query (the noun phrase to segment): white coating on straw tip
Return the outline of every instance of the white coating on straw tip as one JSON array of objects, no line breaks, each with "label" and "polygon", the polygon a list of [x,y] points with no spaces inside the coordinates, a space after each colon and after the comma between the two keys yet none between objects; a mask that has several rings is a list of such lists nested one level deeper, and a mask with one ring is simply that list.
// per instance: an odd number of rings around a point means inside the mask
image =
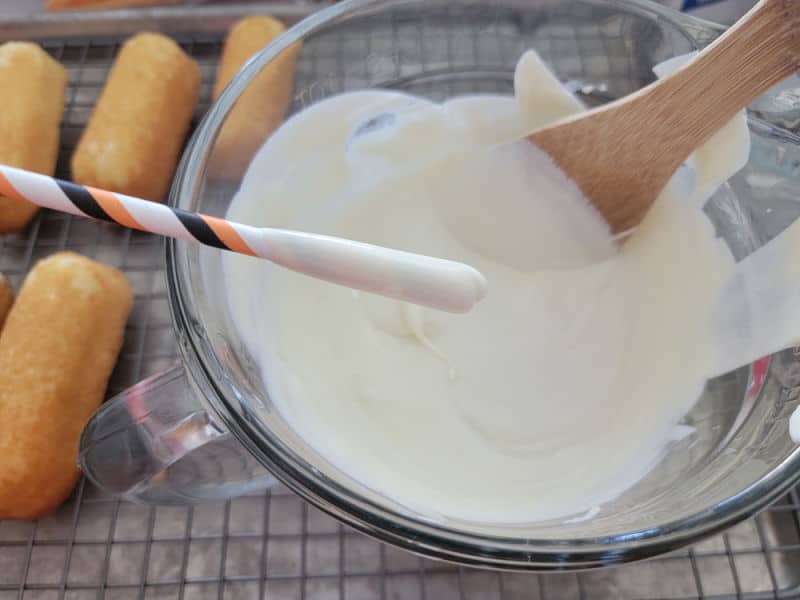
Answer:
[{"label": "white coating on straw tip", "polygon": [[339,238],[277,229],[262,229],[259,243],[254,248],[259,255],[292,270],[334,283],[450,312],[467,312],[487,294],[488,284],[484,276],[473,267],[457,262]]}]

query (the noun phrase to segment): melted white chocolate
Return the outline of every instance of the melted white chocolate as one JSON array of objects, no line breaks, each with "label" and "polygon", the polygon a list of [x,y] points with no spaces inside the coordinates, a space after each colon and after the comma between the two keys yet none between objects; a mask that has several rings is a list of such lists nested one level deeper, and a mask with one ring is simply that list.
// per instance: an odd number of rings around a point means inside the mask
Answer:
[{"label": "melted white chocolate", "polygon": [[515,78],[517,97],[473,96],[438,104],[390,91],[364,91],[328,98],[293,117],[268,141],[254,160],[227,217],[255,225],[285,227],[341,236],[465,262],[478,268],[489,280],[489,295],[467,315],[447,314],[329,285],[238,256],[223,256],[230,309],[242,337],[261,365],[274,402],[293,428],[332,463],[377,492],[411,508],[462,519],[496,522],[530,521],[581,513],[613,498],[642,478],[681,432],[678,422],[696,401],[707,378],[725,364],[711,322],[725,284],[735,277],[734,261],[700,208],[710,193],[745,163],[749,141],[743,114],[696,153],[675,176],[641,226],[618,248],[601,218],[547,156],[520,138],[532,130],[583,108],[530,52],[521,58]]}]

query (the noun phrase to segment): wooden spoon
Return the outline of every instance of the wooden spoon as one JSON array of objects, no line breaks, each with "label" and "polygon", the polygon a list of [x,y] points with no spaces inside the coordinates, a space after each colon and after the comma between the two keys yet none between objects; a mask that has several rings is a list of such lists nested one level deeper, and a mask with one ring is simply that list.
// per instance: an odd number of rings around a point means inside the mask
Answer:
[{"label": "wooden spoon", "polygon": [[671,177],[690,154],[741,110],[770,87],[800,69],[800,0],[762,0],[755,7],[685,66],[669,76],[615,102],[564,120],[530,135],[529,139],[548,154],[575,182],[606,219],[615,233],[624,232],[639,223]]}]

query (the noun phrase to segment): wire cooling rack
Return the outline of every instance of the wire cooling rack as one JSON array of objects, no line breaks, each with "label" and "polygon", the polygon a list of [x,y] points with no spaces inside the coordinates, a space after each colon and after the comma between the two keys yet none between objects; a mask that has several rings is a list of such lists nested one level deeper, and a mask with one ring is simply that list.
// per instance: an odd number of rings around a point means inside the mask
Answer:
[{"label": "wire cooling rack", "polygon": [[[72,497],[58,512],[35,523],[0,521],[0,600],[186,598],[261,598],[287,600],[557,600],[575,598],[590,600],[623,599],[769,599],[800,597],[800,497],[796,490],[760,515],[691,548],[637,565],[578,574],[523,575],[467,569],[422,559],[351,531],[280,486],[262,494],[196,507],[149,507],[117,501],[81,480]],[[62,249],[74,250],[121,268],[135,289],[135,302],[119,361],[110,383],[111,395],[174,363],[177,353],[166,298],[162,241],[152,236],[44,211],[24,234],[0,236],[0,268],[16,286],[36,260]],[[58,172],[66,177],[69,156],[87,120],[122,38],[100,37],[89,39],[42,40],[43,46],[69,68],[70,74]],[[198,118],[207,107],[223,33],[181,33],[174,36],[202,67],[203,85]],[[301,58],[300,75],[312,73],[336,56]]]}]

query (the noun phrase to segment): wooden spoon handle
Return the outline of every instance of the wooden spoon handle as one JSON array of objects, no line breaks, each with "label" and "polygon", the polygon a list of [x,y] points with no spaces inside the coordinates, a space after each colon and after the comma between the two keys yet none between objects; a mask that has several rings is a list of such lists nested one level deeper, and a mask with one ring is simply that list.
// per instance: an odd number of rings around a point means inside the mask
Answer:
[{"label": "wooden spoon handle", "polygon": [[775,84],[800,69],[800,3],[796,0],[762,0],[755,7],[683,68],[652,86],[641,98],[652,108],[664,107],[663,112],[652,113],[652,118],[659,117],[660,129],[669,135],[678,164],[726,123],[738,112]]},{"label": "wooden spoon handle", "polygon": [[617,101],[558,123],[529,135],[530,140],[546,152],[578,185],[586,196],[606,219],[614,232],[623,232],[637,225],[683,161],[740,110],[771,86],[800,69],[800,0],[762,0],[753,9],[685,66],[669,76]]}]

